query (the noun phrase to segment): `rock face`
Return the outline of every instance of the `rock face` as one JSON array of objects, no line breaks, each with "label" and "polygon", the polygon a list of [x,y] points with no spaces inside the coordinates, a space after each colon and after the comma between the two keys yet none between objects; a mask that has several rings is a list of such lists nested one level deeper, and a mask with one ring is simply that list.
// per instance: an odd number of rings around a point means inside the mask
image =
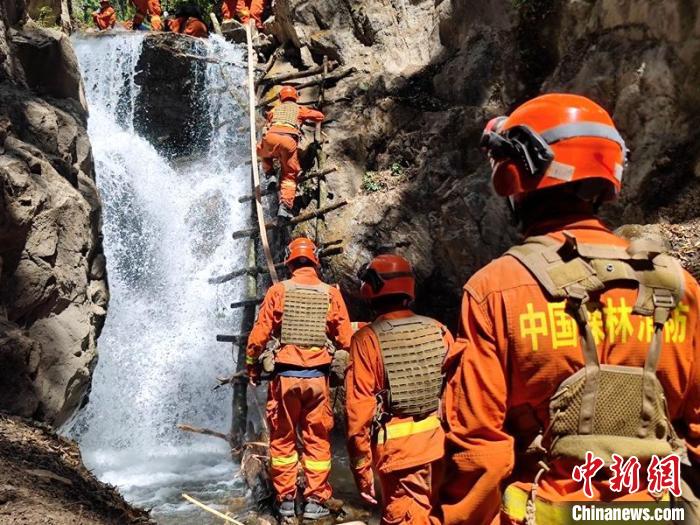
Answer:
[{"label": "rock face", "polygon": [[588,95],[611,111],[631,151],[622,199],[603,211],[614,226],[627,222],[684,222],[695,218],[700,188],[700,1],[602,0],[409,0],[277,0],[277,13],[271,31],[301,61],[310,55],[318,64],[325,55],[359,71],[327,93],[324,111],[336,122],[326,125],[328,162],[338,165],[339,173],[329,176],[328,187],[336,196],[351,199],[351,205],[327,217],[328,238],[343,237],[347,242],[344,256],[334,258],[331,269],[349,290],[356,289],[355,268],[383,247],[399,244],[415,265],[419,278],[419,309],[454,325],[461,285],[479,267],[501,253],[517,236],[504,203],[490,189],[488,165],[476,146],[485,122],[491,117],[508,112],[524,100],[542,92],[568,91]]},{"label": "rock face", "polygon": [[89,390],[91,374],[96,358],[96,340],[103,325],[108,299],[105,263],[100,242],[100,201],[94,180],[93,161],[86,129],[87,112],[77,62],[68,38],[59,32],[41,28],[30,22],[23,24],[25,16],[21,2],[2,1],[0,5],[0,248],[0,410],[60,425],[76,410]]},{"label": "rock face", "polygon": [[139,109],[134,116],[134,125],[137,132],[157,148],[161,154],[171,157],[185,157],[206,151],[211,133],[211,124],[201,119],[208,111],[205,85],[206,49],[201,40],[170,33],[149,34],[144,41],[135,79],[136,84],[141,87],[136,104]]}]

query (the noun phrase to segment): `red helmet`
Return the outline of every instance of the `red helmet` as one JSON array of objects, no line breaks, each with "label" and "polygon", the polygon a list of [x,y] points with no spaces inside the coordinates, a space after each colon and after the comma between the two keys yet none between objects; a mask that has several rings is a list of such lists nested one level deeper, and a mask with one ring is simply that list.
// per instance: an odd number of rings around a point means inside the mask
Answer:
[{"label": "red helmet", "polygon": [[291,241],[286,250],[285,263],[287,266],[293,261],[302,257],[307,259],[312,262],[315,266],[319,266],[318,250],[314,242],[307,238],[303,237],[299,237]]},{"label": "red helmet", "polygon": [[520,106],[508,117],[497,117],[488,123],[482,136],[481,145],[488,153],[492,166],[492,182],[497,193],[502,196],[515,197],[533,191],[582,180],[601,181],[601,197],[605,200],[611,200],[619,194],[627,149],[609,114],[600,106],[586,97],[568,94],[546,94],[533,99]]},{"label": "red helmet", "polygon": [[298,98],[298,93],[296,89],[292,86],[285,85],[280,89],[279,93],[279,97],[281,101],[285,101],[290,100],[296,102]]},{"label": "red helmet", "polygon": [[358,277],[361,281],[360,295],[364,299],[371,299],[391,295],[407,295],[411,300],[415,299],[415,278],[409,261],[400,256],[392,254],[378,255],[368,264],[363,265],[358,273]]}]

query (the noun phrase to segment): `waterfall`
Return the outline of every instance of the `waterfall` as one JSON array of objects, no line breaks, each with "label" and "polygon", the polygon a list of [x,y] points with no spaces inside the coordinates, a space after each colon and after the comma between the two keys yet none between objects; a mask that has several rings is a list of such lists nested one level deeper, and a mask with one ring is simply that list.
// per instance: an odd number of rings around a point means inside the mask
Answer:
[{"label": "waterfall", "polygon": [[196,45],[213,60],[206,65],[203,99],[208,110],[207,123],[213,129],[207,153],[185,162],[168,162],[147,140],[135,134],[133,125],[138,88],[133,79],[145,34],[119,32],[97,37],[74,36],[74,43],[85,85],[90,114],[88,128],[103,205],[103,230],[111,297],[107,319],[99,343],[99,358],[88,403],[64,431],[79,441],[85,463],[101,480],[117,486],[130,502],[153,509],[160,523],[205,523],[200,511],[188,519],[180,495],[183,490],[210,502],[219,502],[243,490],[226,443],[216,438],[184,433],[175,427],[182,422],[228,432],[231,414],[231,389],[212,390],[216,377],[229,375],[234,367],[229,345],[215,342],[215,334],[237,332],[238,318],[227,306],[242,295],[242,283],[234,281],[217,286],[206,283],[208,278],[244,265],[245,241],[233,241],[230,233],[247,225],[248,209],[236,199],[250,188],[248,170],[242,162],[247,156],[244,111],[227,91],[221,68],[226,66],[228,75],[245,94],[243,70],[230,64],[243,62],[241,50],[217,37]]}]

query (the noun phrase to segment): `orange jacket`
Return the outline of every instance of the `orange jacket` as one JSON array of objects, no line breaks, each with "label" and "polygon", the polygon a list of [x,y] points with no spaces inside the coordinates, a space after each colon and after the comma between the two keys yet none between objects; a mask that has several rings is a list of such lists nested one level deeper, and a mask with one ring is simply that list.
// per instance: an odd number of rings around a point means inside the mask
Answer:
[{"label": "orange jacket", "polygon": [[[322,112],[299,105],[298,121],[299,129],[305,121],[318,122],[322,122],[325,117]],[[298,135],[298,131],[286,126],[282,126],[276,125],[272,127],[271,123],[274,115],[273,110],[267,111],[266,118],[269,125],[268,132]]]},{"label": "orange jacket", "polygon": [[[561,382],[583,366],[583,358],[573,320],[553,303],[548,303],[540,286],[526,268],[511,256],[504,256],[492,262],[474,275],[465,286],[457,342],[445,365],[448,380],[443,400],[444,419],[448,429],[446,446],[448,459],[446,478],[451,480],[441,488],[443,523],[488,523],[498,512],[504,480],[513,471],[511,480],[522,481],[522,488],[528,488],[534,477],[533,471],[524,468],[513,450],[530,443],[515,443],[514,436],[532,438],[539,429],[548,426],[548,401]],[[700,289],[696,281],[686,272],[684,297],[664,330],[664,342],[657,374],[665,392],[672,421],[687,424],[686,439],[691,460],[700,466],[700,324],[698,320]],[[618,365],[643,366],[649,347],[652,329],[646,317],[630,314],[636,298],[636,289],[613,288],[602,293],[599,304],[591,314],[591,327],[598,346],[601,363]],[[628,242],[611,233],[598,219],[573,218],[557,223],[544,224],[528,235],[548,234],[563,241],[562,230],[571,231],[579,242],[627,246]],[[537,495],[547,501],[584,500],[580,484],[571,480],[571,464],[558,463],[542,478]],[[595,481],[596,499],[612,499],[605,481]],[[646,475],[641,475],[644,488]]]},{"label": "orange jacket", "polygon": [[97,12],[93,13],[93,19],[97,27],[101,30],[105,30],[114,27],[117,19],[115,10],[111,5],[103,9],[102,8]]},{"label": "orange jacket", "polygon": [[[246,354],[246,364],[251,367],[256,367],[260,356],[272,335],[279,337],[283,314],[285,290],[281,282],[270,287],[260,308],[257,320],[249,336]],[[330,287],[330,304],[327,319],[327,335],[334,343],[337,349],[349,349],[352,334],[346,306],[339,290],[334,287]],[[331,356],[325,348],[306,348],[293,345],[283,345],[276,356],[276,363],[307,368],[323,367],[330,364]],[[301,284],[317,284],[321,282],[315,269],[311,267],[303,267],[294,271],[291,279],[295,282]],[[249,368],[249,372],[254,373],[253,369]]]},{"label": "orange jacket", "polygon": [[201,20],[191,17],[179,17],[169,20],[168,21],[168,27],[171,32],[189,35],[195,37],[206,38],[208,35],[208,28]]},{"label": "orange jacket", "polygon": [[[379,433],[379,440],[371,438],[371,427],[377,408],[376,394],[385,388],[385,372],[378,339],[370,326],[364,326],[352,336],[349,367],[346,374],[346,412],[349,455],[352,469],[361,490],[368,489],[372,482],[372,463],[380,474],[429,463],[444,456],[444,434],[436,414],[417,422],[412,418],[393,417],[386,425],[387,431],[386,440],[382,429]],[[377,319],[398,319],[414,315],[412,311],[406,309],[385,314]],[[454,342],[451,333],[441,324],[446,354]],[[392,427],[398,436],[391,437]]]},{"label": "orange jacket", "polygon": [[137,12],[145,16],[146,14],[160,16],[162,13],[161,5],[159,0],[131,0]]}]

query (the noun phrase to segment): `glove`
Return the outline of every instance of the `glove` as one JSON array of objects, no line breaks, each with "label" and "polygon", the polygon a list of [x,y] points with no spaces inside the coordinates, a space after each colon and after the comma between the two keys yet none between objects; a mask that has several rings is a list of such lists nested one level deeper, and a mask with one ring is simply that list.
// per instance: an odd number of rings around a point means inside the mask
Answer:
[{"label": "glove", "polygon": [[246,365],[247,373],[249,383],[253,386],[258,386],[260,383],[260,373],[258,365]]}]

